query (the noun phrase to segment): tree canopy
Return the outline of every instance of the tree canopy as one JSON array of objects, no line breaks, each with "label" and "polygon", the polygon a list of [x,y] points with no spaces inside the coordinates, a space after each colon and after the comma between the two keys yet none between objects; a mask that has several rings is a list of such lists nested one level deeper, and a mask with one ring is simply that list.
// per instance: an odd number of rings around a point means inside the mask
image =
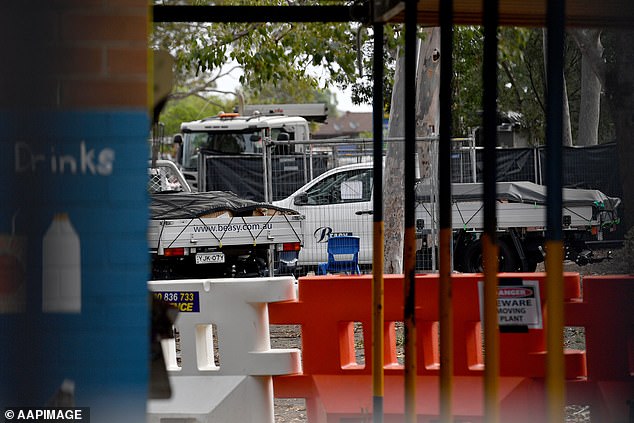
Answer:
[{"label": "tree canopy", "polygon": [[[194,95],[207,99],[212,95],[231,94],[245,102],[307,102],[331,98],[326,91],[328,85],[352,88],[352,101],[356,104],[372,104],[372,28],[351,23],[161,23],[154,26],[152,46],[169,51],[176,59],[177,88],[171,97],[176,99]],[[533,29],[505,27],[499,29],[499,73],[498,104],[501,112],[516,112],[531,144],[543,143],[545,119],[544,97],[545,93],[542,29]],[[454,28],[453,136],[468,136],[481,122],[482,81],[481,68],[483,37],[482,27],[458,26]],[[572,37],[567,37],[565,71],[570,108],[573,139],[577,136],[581,89],[581,53]],[[384,88],[385,112],[389,112],[397,48],[401,43],[402,25],[390,24],[385,26]],[[240,92],[229,91],[217,83],[219,77],[239,68]],[[603,106],[599,138],[601,142],[613,140],[613,132]],[[240,5],[279,5],[276,0],[241,0]],[[320,0],[296,0],[288,4],[317,5]]]},{"label": "tree canopy", "polygon": [[[166,50],[174,56],[176,63],[176,85],[181,88],[172,96],[176,98],[191,95],[230,94],[216,83],[219,78],[235,69],[240,69],[239,81],[244,92],[257,97],[261,92],[286,83],[285,95],[290,87],[303,87],[306,91],[317,90],[325,91],[328,84],[335,84],[344,88],[356,81],[357,46],[357,31],[359,23],[290,23],[156,23],[151,38],[151,47]],[[240,5],[280,5],[276,0],[242,0]],[[318,4],[317,1],[306,0],[291,3]],[[209,2],[196,2],[203,5]]]}]

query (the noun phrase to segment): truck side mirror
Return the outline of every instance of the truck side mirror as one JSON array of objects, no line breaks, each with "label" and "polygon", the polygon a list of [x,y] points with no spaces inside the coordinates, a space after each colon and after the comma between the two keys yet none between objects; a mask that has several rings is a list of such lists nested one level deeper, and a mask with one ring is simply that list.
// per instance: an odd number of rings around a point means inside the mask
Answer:
[{"label": "truck side mirror", "polygon": [[307,193],[301,193],[294,198],[294,205],[306,205],[308,202],[308,197]]},{"label": "truck side mirror", "polygon": [[286,132],[281,132],[278,134],[277,141],[289,141],[290,139],[290,135]]},{"label": "truck side mirror", "polygon": [[182,164],[183,160],[183,142],[182,135],[180,134],[175,134],[173,138],[173,144],[175,145],[176,149],[176,161],[178,164]]}]

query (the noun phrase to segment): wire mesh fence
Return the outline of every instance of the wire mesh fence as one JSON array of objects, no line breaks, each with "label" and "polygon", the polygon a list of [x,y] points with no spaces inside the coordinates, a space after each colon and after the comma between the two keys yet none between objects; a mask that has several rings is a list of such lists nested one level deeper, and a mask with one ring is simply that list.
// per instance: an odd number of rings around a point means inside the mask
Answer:
[{"label": "wire mesh fence", "polygon": [[[357,138],[282,142],[270,142],[261,154],[219,155],[202,155],[199,170],[199,180],[203,179],[203,190],[230,190],[242,197],[258,201],[275,202],[298,211],[306,216],[304,224],[304,245],[298,257],[299,268],[284,266],[286,272],[311,272],[327,261],[327,240],[334,235],[351,235],[360,237],[358,260],[362,271],[370,272],[372,257],[372,160],[373,140]],[[615,145],[611,144],[587,148],[564,149],[564,184],[569,187],[598,189],[610,196],[620,196]],[[497,152],[497,181],[527,181],[540,184],[545,180],[543,172],[547,158],[543,147],[499,148]],[[465,183],[482,182],[483,150],[472,138],[452,139],[451,162],[452,183]],[[418,160],[418,174],[433,186],[429,213],[433,222],[437,222],[434,183],[437,179],[437,138],[418,139],[418,151],[424,151],[425,157]],[[433,223],[418,234],[417,269],[421,271],[436,270],[437,226]],[[403,143],[403,139],[386,139],[383,146],[384,154],[397,143]],[[328,172],[338,168],[337,174]],[[390,169],[397,172],[403,169]]]}]

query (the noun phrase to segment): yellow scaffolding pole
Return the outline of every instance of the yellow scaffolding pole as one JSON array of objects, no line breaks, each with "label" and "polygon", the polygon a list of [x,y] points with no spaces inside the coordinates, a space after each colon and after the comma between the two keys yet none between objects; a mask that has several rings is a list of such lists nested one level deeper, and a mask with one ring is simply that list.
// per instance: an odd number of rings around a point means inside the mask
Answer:
[{"label": "yellow scaffolding pole", "polygon": [[499,347],[499,330],[497,309],[498,265],[499,248],[489,234],[483,234],[481,238],[483,253],[484,279],[484,333],[485,355],[484,388],[485,392],[484,413],[486,423],[495,423],[499,421],[499,404],[498,400],[499,382],[499,362],[500,358]]},{"label": "yellow scaffolding pole", "polygon": [[547,346],[546,369],[546,385],[547,421],[551,423],[560,423],[564,421],[565,393],[565,378],[563,347],[563,262],[564,256],[562,218],[563,195],[562,190],[562,171],[563,97],[565,84],[562,71],[564,62],[565,20],[565,0],[550,0],[547,7],[547,69],[546,138],[547,164],[546,168],[547,202],[547,211],[546,270],[547,311],[546,338]]},{"label": "yellow scaffolding pole", "polygon": [[452,240],[453,236],[452,223],[451,150],[452,93],[453,57],[453,0],[444,0],[440,5],[440,20],[441,32],[440,49],[443,53],[441,60],[439,96],[440,126],[438,154],[439,214],[439,295],[440,355],[440,422],[445,423],[450,423],[454,420],[452,415],[454,371],[453,336],[452,275]]},{"label": "yellow scaffolding pole", "polygon": [[451,276],[452,270],[451,262],[452,228],[441,228],[439,235],[439,299],[440,321],[440,421],[443,423],[448,423],[452,422],[453,367],[453,317]]},{"label": "yellow scaffolding pole", "polygon": [[484,230],[481,236],[481,243],[483,254],[484,286],[484,337],[485,361],[484,384],[484,419],[486,423],[497,423],[499,419],[499,338],[498,318],[497,309],[498,272],[499,268],[498,261],[499,250],[496,239],[497,223],[496,196],[497,168],[497,71],[498,43],[497,39],[499,6],[498,0],[484,0],[484,14],[483,85],[483,111],[484,159],[483,192]]},{"label": "yellow scaffolding pole", "polygon": [[564,252],[563,241],[546,241],[546,296],[547,302],[546,307],[547,311],[546,340],[547,344],[546,379],[547,404],[548,422],[555,423],[563,422],[565,418],[564,406],[565,402],[565,369],[563,349],[563,334],[564,320],[563,303],[564,299],[563,280],[563,266]]},{"label": "yellow scaffolding pole", "polygon": [[417,50],[417,0],[407,0],[405,7],[405,84],[406,88],[404,98],[405,108],[404,131],[405,139],[404,180],[404,249],[403,258],[404,280],[404,348],[405,352],[404,375],[404,394],[405,423],[415,423],[417,419],[416,412],[417,340],[415,314],[415,269],[416,249],[415,226],[415,173],[416,129],[416,72]]},{"label": "yellow scaffolding pole", "polygon": [[374,80],[373,95],[373,130],[374,134],[373,157],[374,182],[373,193],[373,277],[372,300],[372,376],[373,398],[373,423],[383,423],[384,370],[384,235],[382,183],[383,179],[382,157],[383,153],[383,92],[383,47],[384,29],[383,24],[377,22],[374,26],[374,67],[373,76]]}]

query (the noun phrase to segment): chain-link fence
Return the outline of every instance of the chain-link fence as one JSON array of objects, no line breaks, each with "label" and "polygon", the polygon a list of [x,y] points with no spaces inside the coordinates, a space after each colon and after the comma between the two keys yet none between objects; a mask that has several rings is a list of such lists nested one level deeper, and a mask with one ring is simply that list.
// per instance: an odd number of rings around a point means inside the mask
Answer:
[{"label": "chain-link fence", "polygon": [[182,184],[180,179],[172,168],[164,166],[160,166],[158,167],[149,167],[148,170],[149,176],[147,189],[148,193],[156,193],[170,191],[179,192],[188,191],[188,189]]}]

